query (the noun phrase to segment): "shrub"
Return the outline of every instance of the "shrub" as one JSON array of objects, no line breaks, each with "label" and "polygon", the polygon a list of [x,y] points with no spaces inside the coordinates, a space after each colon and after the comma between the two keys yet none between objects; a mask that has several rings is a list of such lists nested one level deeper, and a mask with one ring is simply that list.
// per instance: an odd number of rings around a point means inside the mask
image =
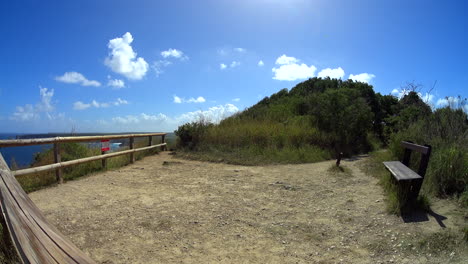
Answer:
[{"label": "shrub", "polygon": [[177,145],[181,147],[188,147],[189,149],[193,149],[198,146],[207,130],[209,128],[213,125],[212,124],[201,119],[196,122],[187,123],[183,125],[178,127],[178,129],[174,132],[178,138]]}]

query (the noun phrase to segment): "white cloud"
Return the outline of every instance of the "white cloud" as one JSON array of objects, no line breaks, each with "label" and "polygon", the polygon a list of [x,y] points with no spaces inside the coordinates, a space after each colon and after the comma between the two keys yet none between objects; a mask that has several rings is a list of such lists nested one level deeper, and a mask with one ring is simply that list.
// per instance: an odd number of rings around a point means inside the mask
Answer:
[{"label": "white cloud", "polygon": [[163,51],[161,52],[161,56],[165,58],[173,57],[179,59],[183,60],[187,60],[188,58],[188,56],[184,55],[185,54],[181,51],[176,49],[169,49],[165,51]]},{"label": "white cloud", "polygon": [[436,103],[436,107],[443,107],[452,106],[456,105],[459,101],[460,100],[456,97],[453,97],[449,96],[451,97],[442,98],[438,99]]},{"label": "white cloud", "polygon": [[292,81],[300,79],[306,79],[314,76],[316,69],[314,65],[308,66],[305,63],[299,64],[300,60],[293,57],[289,57],[283,54],[283,55],[277,58],[276,63],[278,65],[282,65],[277,68],[271,68],[274,75],[273,79],[278,80]]},{"label": "white cloud", "polygon": [[364,73],[362,73],[360,74],[355,75],[351,74],[349,75],[349,79],[353,79],[351,80],[358,82],[370,83],[371,80],[376,77],[374,74]]},{"label": "white cloud", "polygon": [[198,97],[195,99],[196,98],[191,98],[186,101],[189,103],[203,103],[207,101],[204,99],[205,98],[200,96]]},{"label": "white cloud", "polygon": [[101,83],[97,81],[93,80],[89,80],[82,75],[81,73],[75,72],[66,72],[61,76],[59,76],[55,77],[55,80],[66,83],[79,84],[83,86],[92,86],[97,87],[101,86]]},{"label": "white cloud", "polygon": [[34,107],[30,104],[26,104],[25,106],[18,106],[17,105],[16,110],[11,117],[12,120],[22,121],[26,121],[36,119],[40,118],[39,117],[39,115]]},{"label": "white cloud", "polygon": [[421,93],[418,93],[418,95],[423,101],[424,102],[427,104],[431,104],[434,98],[434,95],[427,93],[426,92],[423,96]]},{"label": "white cloud", "polygon": [[227,65],[223,63],[220,64],[220,69],[223,70],[227,68]]},{"label": "white cloud", "polygon": [[73,104],[73,109],[76,110],[84,110],[90,107],[92,105],[84,103],[80,101],[78,101]]},{"label": "white cloud", "polygon": [[399,99],[403,98],[407,93],[408,91],[404,89],[401,90],[401,91],[395,88],[395,89],[392,90],[391,94]]},{"label": "white cloud", "polygon": [[158,76],[163,73],[164,73],[164,68],[172,64],[172,62],[165,60],[158,60],[160,61],[155,61],[152,66],[152,67],[155,71],[157,77]]},{"label": "white cloud", "polygon": [[122,105],[126,105],[130,103],[126,100],[120,98],[116,98],[118,99],[112,103],[116,106]]},{"label": "white cloud", "polygon": [[246,51],[246,49],[242,48],[234,48],[235,51],[241,53],[245,53]]},{"label": "white cloud", "polygon": [[52,113],[55,107],[52,104],[52,100],[54,93],[53,89],[44,88],[40,87],[39,92],[40,90],[40,101],[33,106],[32,104],[27,104],[24,106],[17,106],[15,111],[10,118],[12,120],[22,121],[37,120],[41,118],[41,112],[49,119],[53,119],[56,117]]},{"label": "white cloud", "polygon": [[[396,97],[400,100],[401,99],[408,94],[411,90],[409,90],[404,88],[400,89],[396,89],[396,88],[392,90],[391,94]],[[421,100],[427,104],[432,104],[433,98],[434,100],[434,95],[427,93],[423,94],[419,92],[417,93]]]},{"label": "white cloud", "polygon": [[323,69],[317,74],[317,77],[324,78],[329,77],[333,79],[341,79],[343,78],[345,74],[344,70],[340,67],[334,69],[329,68]]},{"label": "white cloud", "polygon": [[125,87],[125,82],[123,80],[119,79],[109,79],[108,83],[107,85],[114,88],[115,89],[120,89]]},{"label": "white cloud", "polygon": [[206,99],[204,97],[200,96],[196,98],[192,98],[194,97],[188,99],[182,98],[175,95],[172,97],[174,98],[173,102],[176,103],[180,104],[181,103],[202,103],[206,102]]},{"label": "white cloud", "polygon": [[73,109],[76,110],[85,110],[91,107],[98,108],[106,108],[111,106],[115,106],[126,105],[130,103],[126,100],[119,98],[118,97],[115,101],[109,102],[99,103],[98,101],[94,100],[93,100],[89,103],[83,103],[82,101],[78,101],[73,104]]},{"label": "white cloud", "polygon": [[148,69],[148,63],[141,57],[137,57],[137,53],[133,51],[131,44],[133,42],[133,38],[131,34],[127,31],[121,38],[117,38],[110,40],[107,47],[111,50],[108,57],[105,60],[105,64],[109,67],[115,72],[123,75],[129,79],[138,80],[142,79],[145,75]]},{"label": "white cloud", "polygon": [[258,63],[258,66],[262,67],[263,65],[264,67],[264,63],[261,59]]},{"label": "white cloud", "polygon": [[241,101],[240,100],[240,98],[235,98],[233,99],[232,100],[232,101],[237,102]]},{"label": "white cloud", "polygon": [[239,110],[234,104],[225,104],[212,107],[206,110],[201,110],[185,113],[178,116],[172,117],[167,116],[161,113],[157,114],[151,114],[143,113],[136,115],[119,116],[112,118],[108,125],[112,127],[113,130],[124,131],[172,131],[184,123],[196,121],[201,119],[216,123],[227,117],[228,117],[238,112]]},{"label": "white cloud", "polygon": [[231,65],[229,66],[232,68],[239,66],[240,66],[240,62],[236,61],[232,61]]},{"label": "white cloud", "polygon": [[175,95],[173,96],[174,100],[173,102],[176,103],[180,104],[181,102],[182,104],[182,98],[179,97]]},{"label": "white cloud", "polygon": [[294,64],[299,62],[299,60],[293,57],[289,57],[284,54],[276,59],[276,64],[281,65],[283,65]]}]

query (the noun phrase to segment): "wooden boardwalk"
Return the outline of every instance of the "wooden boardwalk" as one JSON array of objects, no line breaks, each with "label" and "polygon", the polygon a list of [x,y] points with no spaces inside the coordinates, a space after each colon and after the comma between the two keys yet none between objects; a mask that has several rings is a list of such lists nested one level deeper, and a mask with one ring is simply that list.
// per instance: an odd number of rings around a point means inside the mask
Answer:
[{"label": "wooden boardwalk", "polygon": [[5,222],[13,244],[17,251],[20,260],[24,263],[95,263],[92,259],[74,245],[52,225],[51,225],[24,191],[9,169],[0,153],[0,188],[1,208]]}]

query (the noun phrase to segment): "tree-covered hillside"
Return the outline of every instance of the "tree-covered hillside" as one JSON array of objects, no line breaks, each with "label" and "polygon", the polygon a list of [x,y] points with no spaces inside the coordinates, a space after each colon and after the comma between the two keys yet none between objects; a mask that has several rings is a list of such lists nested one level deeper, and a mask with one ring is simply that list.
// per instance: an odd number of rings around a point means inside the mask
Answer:
[{"label": "tree-covered hillside", "polygon": [[413,89],[400,99],[393,96],[376,93],[371,85],[350,80],[312,78],[298,84],[290,90],[284,89],[263,99],[251,107],[216,124],[203,119],[180,126],[176,132],[180,149],[190,150],[184,153],[203,159],[243,164],[288,163],[313,162],[333,158],[341,152],[348,156],[359,153],[366,153],[384,146],[389,146],[392,154],[397,158],[401,155],[402,149],[399,144],[403,140],[411,140],[420,144],[432,144],[433,153],[427,174],[432,187],[426,187],[438,194],[463,193],[468,182],[468,123],[467,114],[462,110],[467,99],[458,98],[457,104],[434,110],[422,100],[417,91]]}]

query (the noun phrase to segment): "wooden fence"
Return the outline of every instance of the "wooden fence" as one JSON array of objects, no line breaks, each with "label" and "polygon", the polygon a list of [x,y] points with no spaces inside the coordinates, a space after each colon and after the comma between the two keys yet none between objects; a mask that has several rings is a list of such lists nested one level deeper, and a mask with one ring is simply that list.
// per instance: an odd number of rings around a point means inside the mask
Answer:
[{"label": "wooden fence", "polygon": [[[163,150],[166,148],[165,137],[167,133],[147,133],[143,134],[129,134],[109,135],[89,136],[67,137],[41,138],[26,139],[6,140],[0,140],[0,147],[10,147],[36,145],[53,144],[54,156],[54,163],[52,164],[13,171],[10,172],[16,176],[40,172],[54,170],[56,171],[56,178],[58,183],[63,183],[62,168],[70,166],[98,160],[102,160],[102,166],[106,168],[106,159],[122,155],[129,154],[131,164],[135,161],[134,153],[159,147]],[[109,153],[103,151],[101,155],[61,162],[60,147],[61,143],[72,142],[88,142],[104,140],[124,139],[125,138],[129,138],[129,149],[127,150]],[[135,137],[148,137],[148,146],[139,148],[135,148]],[[156,145],[152,145],[152,138],[155,136],[161,136],[161,143]]]},{"label": "wooden fence", "polygon": [[[105,159],[126,154],[130,154],[130,162],[135,162],[134,152],[160,147],[164,150],[166,146],[165,139],[165,133],[149,133],[147,134],[137,134],[70,137],[61,137],[34,139],[0,140],[0,147],[8,147],[47,144],[53,144],[55,163],[21,170],[11,171],[0,153],[0,222],[3,227],[3,239],[6,244],[8,235],[22,263],[65,263],[90,264],[95,262],[71,242],[52,225],[47,220],[39,209],[22,189],[15,176],[44,171],[55,170],[58,182],[63,182],[61,169],[68,166],[79,164],[96,160],[102,160],[105,167]],[[60,144],[66,142],[81,142],[117,139],[130,138],[130,149],[111,153],[100,153],[102,155],[61,162],[60,151]],[[148,147],[135,148],[135,137],[149,137]],[[161,136],[161,144],[152,145],[152,136]]]}]

